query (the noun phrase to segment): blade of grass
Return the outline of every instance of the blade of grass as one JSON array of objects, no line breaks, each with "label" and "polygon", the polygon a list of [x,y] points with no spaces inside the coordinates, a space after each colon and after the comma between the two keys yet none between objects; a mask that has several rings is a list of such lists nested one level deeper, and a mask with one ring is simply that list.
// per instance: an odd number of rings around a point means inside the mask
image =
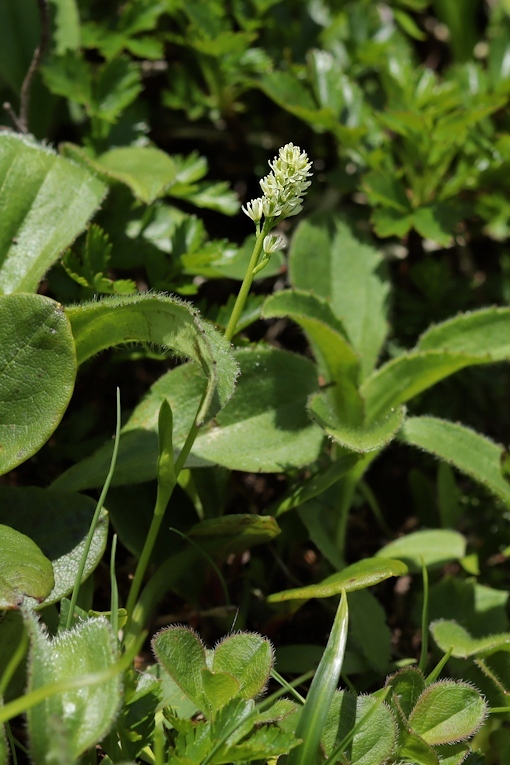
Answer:
[{"label": "blade of grass", "polygon": [[117,417],[114,447],[109,471],[95,510],[89,531],[86,540],[84,549],[78,569],[67,618],[66,625],[67,631],[71,628],[73,620],[74,611],[77,601],[80,587],[87,559],[102,508],[114,473],[119,446],[121,419],[120,391],[117,387],[116,398],[116,413]]},{"label": "blade of grass", "polygon": [[112,543],[110,565],[111,598],[110,609],[110,621],[114,637],[118,640],[119,625],[118,602],[118,589],[115,568],[115,562],[117,543],[117,534],[113,535]]},{"label": "blade of grass", "polygon": [[421,559],[422,567],[423,589],[423,603],[421,625],[421,649],[419,665],[419,669],[425,674],[428,657],[428,625],[429,617],[429,593],[428,572],[422,557]]},{"label": "blade of grass", "polygon": [[337,687],[342,667],[347,639],[348,625],[348,609],[346,592],[342,591],[341,598],[327,645],[311,684],[295,733],[297,738],[302,739],[303,743],[291,751],[284,761],[288,765],[310,765],[315,762],[319,748],[322,733],[333,695]]}]

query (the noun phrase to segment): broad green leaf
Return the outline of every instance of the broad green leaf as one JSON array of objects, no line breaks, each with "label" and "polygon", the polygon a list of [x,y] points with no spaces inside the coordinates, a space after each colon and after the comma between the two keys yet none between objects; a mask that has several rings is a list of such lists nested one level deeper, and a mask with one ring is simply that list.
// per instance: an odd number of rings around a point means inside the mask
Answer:
[{"label": "broad green leaf", "polygon": [[287,765],[307,765],[316,761],[322,733],[342,669],[347,638],[349,617],[346,593],[343,591],[328,641],[322,658],[314,676],[298,721],[295,732],[295,737],[302,740],[302,744],[291,752],[287,759]]},{"label": "broad green leaf", "polygon": [[348,566],[344,570],[331,575],[318,584],[306,586],[271,594],[267,598],[267,602],[273,603],[282,602],[289,600],[330,597],[340,594],[341,591],[350,592],[373,586],[392,576],[404,576],[407,572],[407,566],[400,561],[387,559],[369,558]]},{"label": "broad green leaf", "polygon": [[40,449],[57,427],[66,409],[73,390],[76,372],[76,354],[70,325],[59,303],[39,295],[15,294],[0,296],[0,474],[4,474],[27,459]]},{"label": "broad green leaf", "polygon": [[443,379],[468,366],[489,363],[490,357],[479,355],[440,350],[420,351],[412,350],[388,362],[374,372],[361,386],[361,393],[366,402],[366,417],[369,422],[375,420],[392,408],[406,402]]},{"label": "broad green leaf", "polygon": [[208,704],[204,689],[202,670],[207,669],[205,648],[196,633],[187,627],[179,626],[172,626],[159,632],[152,640],[152,647],[157,660],[173,679],[185,694],[194,702],[198,709],[208,712]]},{"label": "broad green leaf", "polygon": [[416,667],[407,667],[390,676],[386,680],[385,687],[391,686],[393,693],[390,699],[390,704],[399,714],[403,718],[402,722],[407,721],[418,699],[426,687],[425,680],[422,672]]},{"label": "broad green leaf", "polygon": [[443,529],[445,530],[426,530],[415,532],[399,538],[387,544],[376,553],[376,558],[387,558],[403,560],[408,566],[410,571],[414,573],[420,572],[422,567],[421,559],[427,567],[440,567],[453,560],[457,560],[463,557],[466,551],[466,540],[461,534],[455,531]]},{"label": "broad green leaf", "polygon": [[[52,750],[56,744],[64,750],[68,761],[74,761],[86,750],[92,747],[106,735],[116,718],[121,697],[122,680],[119,674],[96,685],[86,686],[48,697],[44,701],[28,710],[27,715],[31,757],[35,765],[45,765],[52,760]],[[32,616],[30,620],[31,646],[29,660],[29,692],[57,682],[109,669],[115,662],[114,642],[109,623],[103,617],[79,623],[70,631],[61,632],[54,638],[48,637]]]},{"label": "broad green leaf", "polygon": [[501,468],[504,450],[486,437],[462,425],[431,417],[413,417],[407,419],[398,436],[404,442],[424,450],[447,462],[480,483],[503,501],[506,505],[510,505],[510,486],[503,476]]},{"label": "broad green leaf", "polygon": [[63,154],[100,175],[107,182],[119,182],[127,185],[138,200],[148,205],[159,197],[163,196],[176,177],[177,173],[177,167],[170,156],[157,148],[135,146],[114,148],[96,157],[92,158],[80,147],[70,144],[61,144],[60,150]]},{"label": "broad green leaf", "polygon": [[504,633],[489,635],[482,638],[473,638],[467,630],[456,621],[443,619],[432,622],[430,626],[430,630],[436,642],[442,651],[446,652],[452,648],[452,656],[460,658],[467,658],[478,655],[487,656],[498,651],[510,651],[510,633]]},{"label": "broad green leaf", "polygon": [[510,343],[508,339],[510,328],[510,308],[489,308],[461,315],[432,327],[423,334],[413,350],[394,359],[377,370],[363,385],[361,391],[367,402],[367,417],[373,418],[390,407],[408,400],[446,377],[467,366],[485,364],[510,359]]},{"label": "broad green leaf", "polygon": [[378,704],[377,699],[372,696],[358,696],[346,691],[337,691],[334,695],[328,714],[321,740],[328,757],[336,749],[355,726],[359,725],[350,744],[345,748],[344,753],[352,765],[379,765],[385,762],[394,750],[396,738],[396,725],[390,709],[384,704]]},{"label": "broad green leaf", "polygon": [[14,609],[20,606],[25,596],[29,596],[41,601],[48,596],[54,585],[54,577],[51,563],[32,539],[9,526],[0,524],[0,610]]},{"label": "broad green leaf", "polygon": [[[18,531],[29,536],[39,547],[53,565],[54,585],[44,602],[44,606],[59,601],[65,596],[69,595],[74,587],[79,564],[83,553],[86,538],[95,509],[95,501],[83,495],[38,488],[26,487],[13,488],[0,486],[0,523],[8,524]],[[84,579],[88,577],[100,562],[106,545],[108,529],[107,513],[103,511],[93,537],[84,572]]]},{"label": "broad green leaf", "polygon": [[235,677],[239,684],[239,695],[243,698],[253,698],[264,690],[273,664],[273,651],[271,643],[266,638],[254,633],[243,632],[225,638],[215,647],[212,659],[212,671],[217,672],[224,672],[229,673]]},{"label": "broad green leaf", "polygon": [[35,143],[32,139],[3,131],[0,135],[0,208],[2,212],[2,226],[0,230],[0,292],[7,293],[24,291],[33,292],[48,269],[86,226],[89,219],[98,208],[106,193],[106,187],[93,173],[57,155],[47,147]]},{"label": "broad green leaf", "polygon": [[359,374],[359,358],[347,340],[343,326],[332,311],[329,304],[311,293],[296,290],[279,292],[267,299],[262,310],[263,318],[288,316],[301,326],[306,334],[326,384],[331,384],[329,395],[334,402],[334,408],[339,419],[350,424],[360,424],[363,418],[363,402],[358,392]]},{"label": "broad green leaf", "polygon": [[366,425],[351,425],[338,416],[326,394],[318,393],[309,398],[308,409],[311,419],[323,428],[326,434],[342,447],[361,454],[378,450],[385,447],[395,436],[401,428],[405,418],[405,407],[401,406],[391,409],[389,413]]},{"label": "broad green leaf", "polygon": [[238,371],[228,343],[209,325],[202,321],[197,311],[187,304],[175,298],[148,293],[133,296],[113,297],[68,308],[66,312],[70,321],[75,341],[79,365],[103,349],[128,342],[141,342],[154,344],[171,349],[177,354],[187,356],[197,363],[209,380],[197,417],[199,425],[214,416],[232,396]]},{"label": "broad green leaf", "polygon": [[294,287],[312,292],[321,297],[329,300],[332,311],[343,324],[351,344],[360,358],[362,379],[366,377],[375,365],[388,330],[387,309],[389,286],[386,277],[383,258],[374,247],[359,240],[345,221],[338,217],[318,216],[307,221],[299,226],[293,239],[289,255],[290,278]]},{"label": "broad green leaf", "polygon": [[494,361],[510,360],[510,308],[488,308],[460,315],[429,328],[420,338],[415,349],[421,351],[440,350],[471,355],[478,354],[486,359]]},{"label": "broad green leaf", "polygon": [[416,733],[426,742],[432,745],[455,743],[472,736],[481,726],[487,715],[487,706],[485,700],[475,688],[467,683],[444,680],[428,686],[417,702],[409,718],[409,724],[412,730]]},{"label": "broad green leaf", "polygon": [[[317,388],[316,366],[305,358],[274,349],[242,349],[235,353],[241,372],[234,397],[224,411],[217,416],[214,423],[199,434],[187,466],[206,465],[216,462],[229,468],[250,471],[280,472],[291,466],[298,467],[311,463],[319,456],[323,439],[322,430],[309,421],[305,407],[308,396]],[[149,394],[134,411],[122,432],[113,485],[119,485],[151,480],[155,477],[158,454],[157,417],[163,399],[167,398],[174,414],[174,444],[179,447],[183,444],[191,426],[204,389],[203,377],[195,365],[186,364],[164,375],[153,385]],[[102,485],[109,468],[113,446],[110,442],[89,458],[71,468],[53,484],[60,489],[79,490]]]}]

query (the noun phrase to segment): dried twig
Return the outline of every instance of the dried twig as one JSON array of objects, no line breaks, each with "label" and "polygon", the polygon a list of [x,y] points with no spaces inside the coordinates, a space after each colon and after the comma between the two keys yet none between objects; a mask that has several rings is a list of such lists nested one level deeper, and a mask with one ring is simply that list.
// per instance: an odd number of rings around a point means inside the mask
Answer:
[{"label": "dried twig", "polygon": [[19,115],[17,115],[9,102],[5,102],[3,106],[18,131],[25,134],[28,133],[28,115],[30,100],[31,88],[34,76],[38,69],[44,56],[48,46],[50,38],[50,23],[49,0],[37,0],[39,8],[41,23],[41,33],[39,45],[35,50],[29,67],[22,84],[20,95],[20,104]]}]

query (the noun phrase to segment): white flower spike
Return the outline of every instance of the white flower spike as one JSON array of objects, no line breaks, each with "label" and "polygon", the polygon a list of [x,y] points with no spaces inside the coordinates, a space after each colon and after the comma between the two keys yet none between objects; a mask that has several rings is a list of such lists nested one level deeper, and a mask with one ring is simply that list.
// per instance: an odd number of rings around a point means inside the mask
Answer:
[{"label": "white flower spike", "polygon": [[242,208],[246,215],[258,224],[263,214],[266,218],[281,219],[297,214],[302,208],[302,200],[311,182],[307,179],[312,175],[311,170],[312,163],[308,159],[307,153],[290,143],[280,149],[278,156],[268,163],[272,171],[260,181],[263,197],[255,199]]}]

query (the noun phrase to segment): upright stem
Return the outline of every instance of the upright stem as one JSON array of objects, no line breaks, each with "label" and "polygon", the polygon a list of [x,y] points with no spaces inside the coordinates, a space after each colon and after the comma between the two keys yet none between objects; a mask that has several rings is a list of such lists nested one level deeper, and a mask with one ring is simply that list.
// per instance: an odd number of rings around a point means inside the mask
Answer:
[{"label": "upright stem", "polygon": [[[156,503],[152,521],[136,569],[130,590],[126,607],[128,614],[128,620],[131,620],[131,616],[138,598],[143,581],[158,535],[166,510],[176,484],[175,482],[172,487],[163,489],[158,483]],[[195,419],[175,464],[175,475],[176,481],[184,465],[200,429]],[[203,404],[201,400],[199,407]]]},{"label": "upright stem", "polygon": [[[191,450],[199,432],[196,416],[185,443],[175,463],[175,483],[164,487],[158,483],[156,503],[152,521],[137,565],[126,605],[128,616],[127,634],[136,631],[136,624],[132,618],[142,585],[166,510],[181,471]],[[272,219],[265,221],[262,230],[258,232],[246,274],[237,297],[224,337],[230,342],[233,337],[246,300],[254,278],[254,271],[258,264],[263,248],[263,241],[272,225]],[[202,404],[201,400],[198,412]]]},{"label": "upright stem", "polygon": [[259,259],[262,251],[264,239],[270,229],[270,225],[265,221],[261,231],[257,235],[253,252],[249,263],[248,268],[239,292],[227,327],[225,333],[226,340],[230,342],[235,334],[235,331],[251,287],[254,277],[254,270],[258,264]]}]

